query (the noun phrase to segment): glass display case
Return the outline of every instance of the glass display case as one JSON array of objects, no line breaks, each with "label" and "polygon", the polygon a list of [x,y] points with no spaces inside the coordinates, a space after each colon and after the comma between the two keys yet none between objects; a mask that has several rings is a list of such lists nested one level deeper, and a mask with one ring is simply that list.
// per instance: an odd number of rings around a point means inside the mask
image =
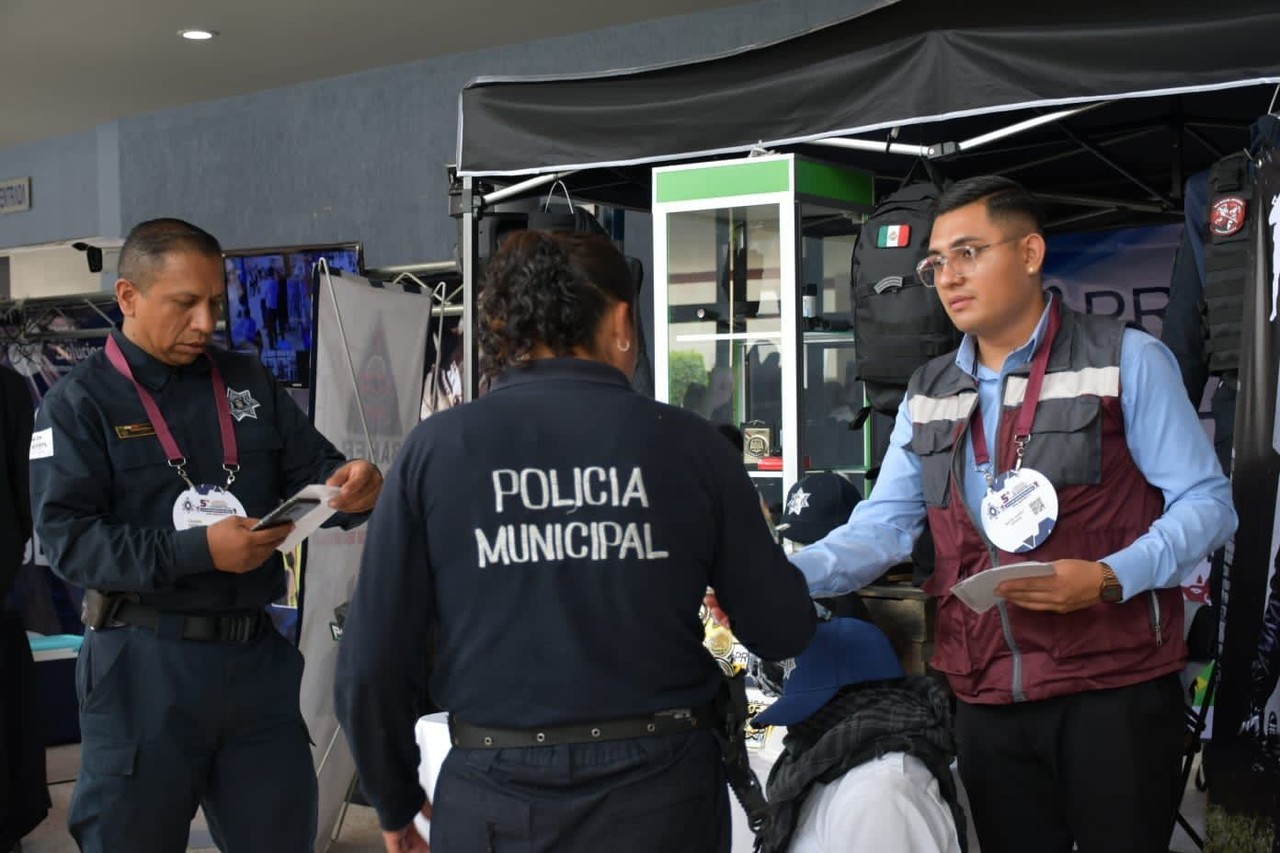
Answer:
[{"label": "glass display case", "polygon": [[657,398],[743,430],[744,463],[770,505],[778,509],[788,488],[810,470],[835,470],[849,474],[862,491],[871,451],[861,384],[855,380],[849,267],[858,229],[872,205],[872,176],[789,154],[654,169],[655,307],[655,365]]}]

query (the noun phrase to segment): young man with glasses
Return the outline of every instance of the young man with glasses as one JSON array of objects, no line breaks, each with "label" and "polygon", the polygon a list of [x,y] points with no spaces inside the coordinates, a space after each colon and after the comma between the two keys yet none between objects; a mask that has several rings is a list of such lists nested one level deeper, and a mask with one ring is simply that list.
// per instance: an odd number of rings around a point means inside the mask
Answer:
[{"label": "young man with glasses", "polygon": [[[939,200],[927,257],[917,268],[923,284],[933,287],[964,339],[957,352],[929,361],[912,377],[873,493],[828,537],[793,556],[815,596],[839,595],[861,587],[907,557],[927,518],[937,549],[937,566],[923,587],[938,598],[933,667],[945,674],[959,702],[956,722],[960,767],[983,853],[1007,851],[1166,851],[1180,797],[1178,768],[1183,736],[1183,700],[1178,674],[1185,663],[1180,583],[1186,573],[1229,537],[1237,523],[1227,482],[1184,391],[1172,354],[1154,338],[1115,319],[1079,314],[1046,295],[1041,282],[1046,249],[1039,202],[1017,183],[997,176],[956,182]],[[997,606],[976,613],[950,592],[957,582],[995,566],[1027,561],[1049,564],[1051,573],[1000,583]]]}]

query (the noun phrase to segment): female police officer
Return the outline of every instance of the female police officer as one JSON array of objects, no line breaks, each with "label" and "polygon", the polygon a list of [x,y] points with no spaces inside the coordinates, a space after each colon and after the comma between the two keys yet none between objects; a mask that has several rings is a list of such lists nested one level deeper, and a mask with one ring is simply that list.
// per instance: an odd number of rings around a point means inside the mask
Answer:
[{"label": "female police officer", "polygon": [[803,583],[762,524],[755,492],[728,443],[698,416],[646,399],[628,387],[636,363],[635,286],[621,255],[604,238],[531,231],[513,234],[490,262],[480,302],[480,339],[491,390],[477,402],[437,414],[417,427],[402,448],[375,509],[340,651],[336,703],[367,794],[378,812],[389,850],[426,850],[411,821],[423,804],[413,732],[423,653],[433,630],[437,641],[429,694],[450,713],[452,748],[437,783],[430,841],[440,850],[729,850],[729,815],[724,775],[706,708],[719,688],[719,670],[703,647],[698,611],[704,589],[714,585],[743,643],[767,659],[798,654],[814,631],[814,613]]}]

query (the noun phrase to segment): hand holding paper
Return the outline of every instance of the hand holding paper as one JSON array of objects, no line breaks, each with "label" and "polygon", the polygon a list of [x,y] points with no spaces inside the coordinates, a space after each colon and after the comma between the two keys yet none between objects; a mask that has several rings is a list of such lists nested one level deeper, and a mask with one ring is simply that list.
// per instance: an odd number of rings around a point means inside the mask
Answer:
[{"label": "hand holding paper", "polygon": [[1092,561],[1073,559],[1063,559],[1052,562],[1053,576],[1023,578],[1002,583],[998,589],[998,595],[1010,603],[1026,609],[1066,613],[1099,604],[1103,580],[1103,564]]},{"label": "hand holding paper", "polygon": [[204,528],[208,548],[215,570],[238,575],[258,568],[291,532],[287,523],[276,528],[253,530],[253,521],[239,516],[230,516]]},{"label": "hand holding paper", "polygon": [[999,599],[995,592],[997,585],[1004,581],[1024,578],[1050,576],[1055,574],[1054,566],[1050,563],[1034,562],[1024,562],[990,568],[969,577],[952,587],[951,592],[974,611],[981,613],[986,611],[996,604]]},{"label": "hand holding paper", "polygon": [[329,504],[338,494],[340,490],[333,486],[314,484],[303,487],[294,497],[315,499],[318,503],[308,512],[295,520],[292,532],[275,548],[282,553],[288,553],[300,542],[317,529],[337,511]]}]

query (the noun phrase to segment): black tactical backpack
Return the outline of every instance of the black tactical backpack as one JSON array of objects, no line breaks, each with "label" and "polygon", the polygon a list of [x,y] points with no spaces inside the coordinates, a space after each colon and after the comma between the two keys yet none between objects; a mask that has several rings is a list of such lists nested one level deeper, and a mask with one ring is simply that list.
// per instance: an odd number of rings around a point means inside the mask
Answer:
[{"label": "black tactical backpack", "polygon": [[953,327],[935,291],[922,285],[915,273],[915,267],[926,255],[932,223],[932,208],[941,193],[933,183],[925,182],[909,184],[881,201],[863,227],[852,256],[853,321],[858,378],[864,383],[869,403],[875,410],[891,415],[896,414],[912,372],[928,360],[957,348],[962,335]]}]

